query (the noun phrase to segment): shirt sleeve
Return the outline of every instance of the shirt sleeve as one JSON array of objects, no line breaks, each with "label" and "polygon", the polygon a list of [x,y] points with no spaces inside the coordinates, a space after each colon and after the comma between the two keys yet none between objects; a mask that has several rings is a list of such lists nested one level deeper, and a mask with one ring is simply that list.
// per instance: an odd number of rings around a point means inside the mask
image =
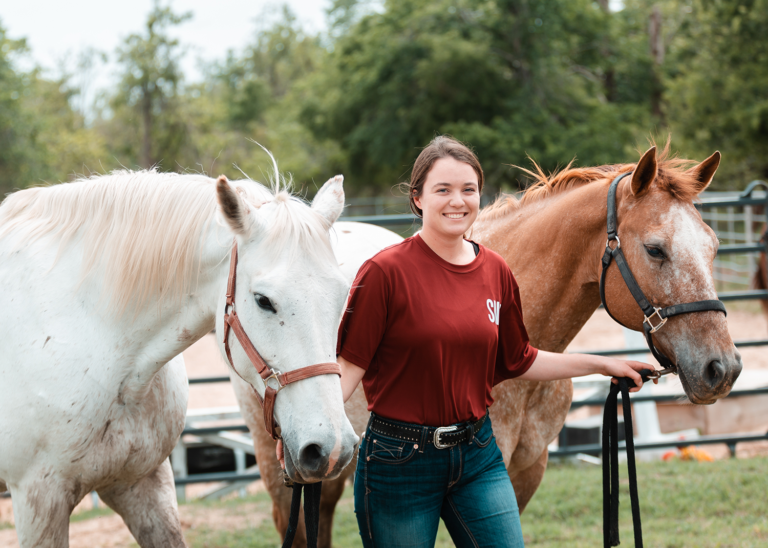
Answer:
[{"label": "shirt sleeve", "polygon": [[339,329],[337,341],[337,354],[359,367],[367,370],[382,340],[386,327],[389,296],[389,282],[385,274],[377,264],[369,260],[362,265],[352,285],[346,308]]},{"label": "shirt sleeve", "polygon": [[523,322],[523,316],[518,284],[509,268],[505,263],[503,299],[499,324],[499,339],[493,385],[517,377],[523,374],[531,367],[537,356],[538,350],[530,345],[528,335]]}]

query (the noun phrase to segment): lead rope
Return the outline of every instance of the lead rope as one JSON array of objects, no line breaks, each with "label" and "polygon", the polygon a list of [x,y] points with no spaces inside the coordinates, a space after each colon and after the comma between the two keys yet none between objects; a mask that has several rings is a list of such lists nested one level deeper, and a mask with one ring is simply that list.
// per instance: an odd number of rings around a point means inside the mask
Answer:
[{"label": "lead rope", "polygon": [[307,548],[317,548],[317,542],[319,526],[319,508],[322,482],[308,484],[294,483],[293,489],[289,522],[282,548],[291,548],[297,530],[299,514],[301,503],[301,497],[302,489],[304,489],[304,513],[307,542]]},{"label": "lead rope", "polygon": [[[639,548],[643,546],[634,449],[633,430],[629,389],[635,386],[634,381],[626,378],[617,378],[618,384],[611,383],[610,390],[604,409],[602,440],[603,504],[603,525],[604,547],[608,548],[620,545],[618,516],[619,508],[618,428],[617,399],[619,392],[622,396],[626,449],[635,546]],[[652,370],[646,369],[639,371],[644,384],[649,380]]]}]

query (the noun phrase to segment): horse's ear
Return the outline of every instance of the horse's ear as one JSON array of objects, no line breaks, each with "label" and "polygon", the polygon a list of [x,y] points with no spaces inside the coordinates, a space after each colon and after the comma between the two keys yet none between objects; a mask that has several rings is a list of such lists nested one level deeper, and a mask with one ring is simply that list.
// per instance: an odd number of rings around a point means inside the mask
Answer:
[{"label": "horse's ear", "polygon": [[631,189],[634,196],[638,196],[647,191],[654,179],[656,178],[658,169],[656,157],[656,147],[654,146],[647,150],[637,164],[631,178]]},{"label": "horse's ear", "polygon": [[707,188],[711,182],[719,166],[721,159],[721,155],[719,151],[715,151],[712,155],[696,166],[687,171],[696,180],[697,194],[699,194]]},{"label": "horse's ear", "polygon": [[253,221],[249,208],[239,195],[230,185],[225,175],[221,175],[216,182],[216,188],[217,198],[221,211],[222,215],[230,228],[236,235],[247,237],[251,232]]},{"label": "horse's ear", "polygon": [[319,214],[323,219],[328,229],[339,217],[343,210],[345,202],[345,197],[343,187],[343,175],[337,175],[325,183],[318,192],[312,202],[311,208]]}]

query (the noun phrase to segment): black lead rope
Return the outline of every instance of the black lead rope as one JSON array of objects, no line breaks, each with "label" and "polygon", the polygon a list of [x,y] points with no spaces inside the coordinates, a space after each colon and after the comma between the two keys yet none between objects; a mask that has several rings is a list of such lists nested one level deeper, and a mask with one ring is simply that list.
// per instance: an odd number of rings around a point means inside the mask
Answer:
[{"label": "black lead rope", "polygon": [[282,548],[291,548],[297,530],[301,499],[302,489],[304,489],[304,516],[307,541],[307,548],[317,548],[317,542],[319,526],[319,510],[322,482],[308,484],[294,483],[293,489],[289,522]]},{"label": "black lead rope", "polygon": [[[629,394],[629,389],[635,386],[634,381],[626,378],[617,378],[618,384],[611,383],[610,390],[604,409],[602,440],[603,504],[603,532],[605,548],[614,547],[620,545],[619,532],[619,474],[618,457],[619,453],[617,399],[619,392],[622,397],[629,484],[633,523],[635,548],[643,548],[642,535],[633,438],[633,427]],[[643,382],[647,382],[653,371],[645,369],[640,372]]]}]

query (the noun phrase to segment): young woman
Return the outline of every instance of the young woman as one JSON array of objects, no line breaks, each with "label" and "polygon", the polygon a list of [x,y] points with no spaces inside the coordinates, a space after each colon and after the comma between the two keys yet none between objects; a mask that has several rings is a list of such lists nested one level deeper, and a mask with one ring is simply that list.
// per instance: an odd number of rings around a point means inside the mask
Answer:
[{"label": "young woman", "polygon": [[341,382],[345,402],[362,380],[372,416],[360,445],[354,488],[356,513],[363,543],[365,547],[433,547],[441,517],[457,547],[523,547],[523,539],[514,491],[494,438],[487,408],[493,403],[491,388],[505,379],[555,380],[597,373],[633,379],[640,386],[639,371],[647,364],[589,355],[551,353],[531,348],[523,322],[518,286],[507,264],[499,255],[463,237],[477,217],[484,177],[478,159],[468,148],[447,136],[434,139],[417,158],[410,179],[410,201],[413,212],[424,219],[422,232],[380,252],[362,266],[353,285],[340,329],[337,353],[342,370]]}]

